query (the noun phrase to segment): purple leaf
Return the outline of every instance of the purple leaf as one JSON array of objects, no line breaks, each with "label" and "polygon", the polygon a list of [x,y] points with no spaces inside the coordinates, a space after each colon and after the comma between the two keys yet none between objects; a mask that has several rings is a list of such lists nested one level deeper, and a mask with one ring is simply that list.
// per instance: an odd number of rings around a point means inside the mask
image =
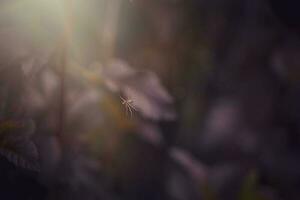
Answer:
[{"label": "purple leaf", "polygon": [[134,106],[144,117],[149,118],[155,120],[173,120],[176,118],[176,114],[173,108],[173,99],[164,87],[163,87],[158,78],[154,73],[147,71],[138,71],[132,68],[124,62],[120,61],[115,61],[108,67],[103,69],[102,73],[104,80],[106,84],[112,91],[117,92],[123,93],[128,99],[132,100]]}]

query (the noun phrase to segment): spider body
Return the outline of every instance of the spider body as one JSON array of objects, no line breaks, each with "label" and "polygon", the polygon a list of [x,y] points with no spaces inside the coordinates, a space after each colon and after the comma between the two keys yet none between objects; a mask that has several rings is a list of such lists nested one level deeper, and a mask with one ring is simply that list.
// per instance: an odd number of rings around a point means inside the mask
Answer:
[{"label": "spider body", "polygon": [[134,107],[133,102],[131,99],[125,99],[120,96],[120,97],[122,101],[122,103],[121,101],[122,105],[124,105],[126,109],[126,114],[127,116],[129,112],[130,114],[131,118],[133,114],[133,110],[136,111],[138,110]]}]

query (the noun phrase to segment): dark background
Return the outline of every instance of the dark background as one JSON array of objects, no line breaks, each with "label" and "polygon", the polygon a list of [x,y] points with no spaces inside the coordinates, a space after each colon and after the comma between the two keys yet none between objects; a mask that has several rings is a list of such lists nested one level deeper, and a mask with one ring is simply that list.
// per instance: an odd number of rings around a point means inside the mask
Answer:
[{"label": "dark background", "polygon": [[[27,0],[23,2],[1,0],[0,8],[0,199],[32,199],[66,200],[70,199],[141,200],[235,200],[299,200],[300,174],[300,4],[297,0],[278,1],[254,0],[112,0],[64,1],[65,8],[62,19],[58,11],[48,9],[51,5],[43,1]],[[133,114],[127,112],[120,97],[132,100]]]}]

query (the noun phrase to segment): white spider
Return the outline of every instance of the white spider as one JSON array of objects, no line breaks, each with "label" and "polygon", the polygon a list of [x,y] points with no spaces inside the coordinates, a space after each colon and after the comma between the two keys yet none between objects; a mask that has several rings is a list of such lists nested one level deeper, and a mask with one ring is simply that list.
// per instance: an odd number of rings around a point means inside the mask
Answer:
[{"label": "white spider", "polygon": [[126,114],[127,116],[129,111],[131,118],[133,114],[133,110],[136,111],[138,110],[134,107],[133,102],[131,99],[125,99],[120,96],[120,97],[122,101],[122,103],[121,101],[122,105],[124,105],[126,109]]}]

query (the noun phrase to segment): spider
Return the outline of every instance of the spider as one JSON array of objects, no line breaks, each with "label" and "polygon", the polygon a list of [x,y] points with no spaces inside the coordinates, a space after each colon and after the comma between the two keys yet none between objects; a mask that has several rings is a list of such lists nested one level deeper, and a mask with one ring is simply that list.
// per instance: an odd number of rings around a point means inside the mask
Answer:
[{"label": "spider", "polygon": [[133,114],[133,109],[134,111],[138,111],[137,110],[132,103],[134,102],[130,99],[124,99],[124,98],[120,96],[120,97],[122,101],[122,103],[121,101],[122,105],[124,105],[126,109],[126,114],[127,116],[129,111],[131,118]]}]

